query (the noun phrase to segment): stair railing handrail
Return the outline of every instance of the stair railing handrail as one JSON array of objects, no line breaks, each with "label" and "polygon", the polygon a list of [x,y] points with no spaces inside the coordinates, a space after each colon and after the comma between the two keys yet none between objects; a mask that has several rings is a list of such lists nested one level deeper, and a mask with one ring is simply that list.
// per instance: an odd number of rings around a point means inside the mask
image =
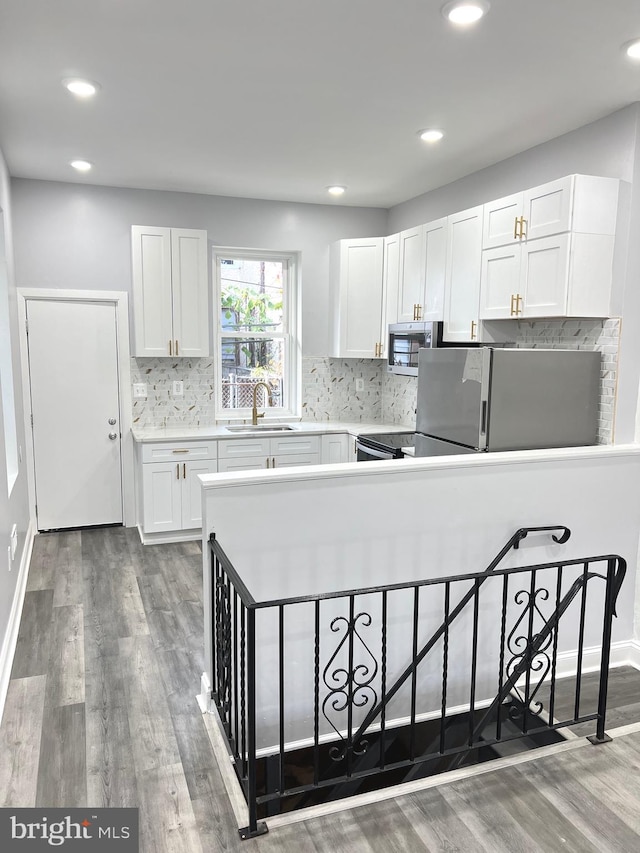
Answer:
[{"label": "stair railing handrail", "polygon": [[507,542],[494,558],[484,572],[479,575],[473,585],[439,627],[423,645],[421,649],[380,700],[367,714],[350,742],[357,743],[368,728],[410,677],[456,618],[474,598],[479,588],[487,578],[491,576],[504,558],[512,549],[518,549],[520,543],[529,533],[536,532],[563,531],[561,535],[557,536],[552,533],[551,537],[557,544],[563,544],[567,542],[571,535],[570,529],[562,524],[552,526],[519,528]]}]

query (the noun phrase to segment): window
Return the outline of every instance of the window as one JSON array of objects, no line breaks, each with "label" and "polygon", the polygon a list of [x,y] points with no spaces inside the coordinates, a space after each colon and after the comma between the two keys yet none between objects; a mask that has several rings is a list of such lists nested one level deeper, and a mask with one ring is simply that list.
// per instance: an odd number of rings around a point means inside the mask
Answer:
[{"label": "window", "polygon": [[234,249],[216,249],[214,253],[216,322],[216,410],[219,418],[250,418],[254,400],[261,410],[268,408],[268,414],[279,416],[299,416],[300,361],[298,281],[296,255]]},{"label": "window", "polygon": [[9,301],[8,296],[8,284],[2,216],[2,210],[0,210],[0,389],[1,393],[8,494],[10,495],[18,475],[19,465],[13,377],[13,370],[11,348]]}]

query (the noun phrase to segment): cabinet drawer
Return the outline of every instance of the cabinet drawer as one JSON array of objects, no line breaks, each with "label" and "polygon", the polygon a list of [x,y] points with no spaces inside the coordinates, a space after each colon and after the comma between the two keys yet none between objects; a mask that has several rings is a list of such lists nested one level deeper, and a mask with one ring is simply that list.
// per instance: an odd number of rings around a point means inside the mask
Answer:
[{"label": "cabinet drawer", "polygon": [[319,454],[320,450],[321,437],[317,435],[313,436],[291,436],[287,435],[270,439],[270,451],[272,455],[280,456],[290,454]]},{"label": "cabinet drawer", "polygon": [[265,457],[269,455],[271,451],[270,439],[267,437],[259,437],[227,440],[222,440],[218,442],[218,455],[219,459],[229,459],[256,456],[261,456]]},{"label": "cabinet drawer", "polygon": [[146,443],[142,445],[142,463],[170,461],[180,461],[184,462],[189,460],[216,459],[216,441],[211,441],[200,442]]}]

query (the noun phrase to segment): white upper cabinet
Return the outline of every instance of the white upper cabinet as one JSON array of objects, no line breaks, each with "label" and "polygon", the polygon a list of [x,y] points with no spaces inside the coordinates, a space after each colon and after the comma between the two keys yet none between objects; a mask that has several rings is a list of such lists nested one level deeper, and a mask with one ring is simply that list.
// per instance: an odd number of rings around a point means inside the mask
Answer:
[{"label": "white upper cabinet", "polygon": [[430,321],[438,321],[443,319],[447,232],[447,217],[400,233],[400,266],[399,273],[397,322]]},{"label": "white upper cabinet", "polygon": [[172,357],[176,356],[199,357],[209,355],[208,263],[207,258],[207,231],[156,227],[132,226],[133,301],[134,305],[135,356]]},{"label": "white upper cabinet", "polygon": [[[386,308],[384,312],[386,323],[393,323],[398,322],[398,306],[400,297],[399,290],[400,258],[400,234],[395,234],[384,238],[383,245],[383,288],[385,296]],[[386,350],[387,343],[386,338],[386,330],[383,329],[384,350]]]},{"label": "white upper cabinet", "polygon": [[332,299],[332,343],[331,352],[334,357],[353,358],[384,358],[386,335],[386,307],[383,271],[383,238],[359,238],[339,241],[331,245],[330,268]]},{"label": "white upper cabinet", "polygon": [[423,225],[400,232],[400,237],[398,303],[397,322],[415,321],[421,319],[420,314],[423,308],[424,300],[425,276],[425,230]]},{"label": "white upper cabinet", "polygon": [[615,179],[573,175],[485,205],[484,216],[480,318],[486,319],[586,316],[606,317],[609,313],[619,182]]},{"label": "white upper cabinet", "polygon": [[443,340],[451,342],[470,342],[479,340],[479,308],[482,242],[483,206],[478,206],[448,217],[448,231],[444,307],[444,319]]}]

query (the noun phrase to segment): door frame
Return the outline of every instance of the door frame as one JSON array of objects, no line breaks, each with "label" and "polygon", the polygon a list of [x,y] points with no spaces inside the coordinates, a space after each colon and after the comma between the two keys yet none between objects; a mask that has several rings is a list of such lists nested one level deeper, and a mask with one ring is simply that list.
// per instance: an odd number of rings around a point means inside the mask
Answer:
[{"label": "door frame", "polygon": [[116,328],[121,440],[121,468],[123,511],[123,522],[125,527],[135,527],[134,446],[132,431],[132,416],[128,295],[125,291],[96,291],[64,290],[41,288],[18,288],[17,293],[23,400],[23,409],[26,439],[25,444],[30,519],[36,530],[35,464],[32,432],[30,428],[31,416],[31,394],[26,327],[27,301],[86,302],[114,303],[116,314]]}]

